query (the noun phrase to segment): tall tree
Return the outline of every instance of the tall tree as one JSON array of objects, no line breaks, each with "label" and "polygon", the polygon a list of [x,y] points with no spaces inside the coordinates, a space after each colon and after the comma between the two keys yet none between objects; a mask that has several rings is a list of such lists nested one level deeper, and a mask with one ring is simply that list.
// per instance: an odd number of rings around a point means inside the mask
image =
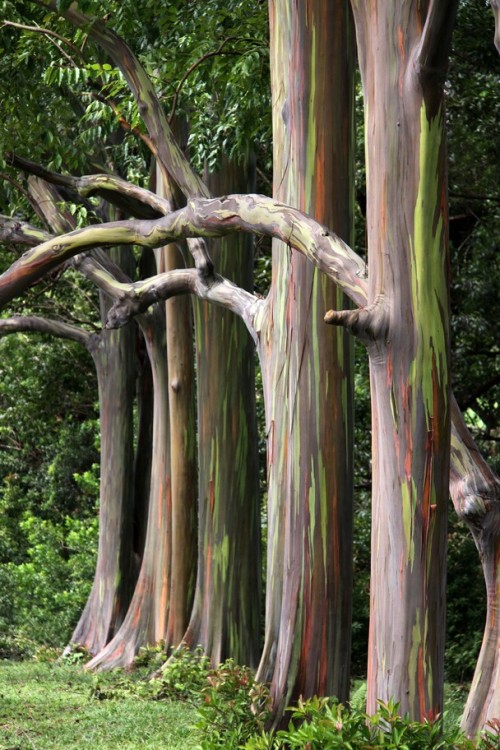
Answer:
[{"label": "tall tree", "polygon": [[[131,598],[135,576],[132,541],[134,496],[133,491],[133,412],[135,388],[135,325],[130,325],[119,331],[103,330],[99,336],[89,336],[87,347],[91,353],[96,367],[99,395],[101,439],[101,463],[99,521],[99,542],[95,576],[87,603],[71,637],[71,642],[84,646],[90,653],[95,654],[105,646],[123,620]],[[75,218],[61,209],[62,197],[55,188],[41,178],[32,177],[28,180],[30,193],[50,229],[56,234],[76,228]],[[131,275],[129,248],[111,250],[110,258],[125,272]],[[101,295],[101,315],[104,323],[110,304],[105,296]]]},{"label": "tall tree", "polygon": [[[368,232],[370,271],[367,285],[364,263],[332,232],[299,211],[258,195],[233,195],[211,200],[191,198],[186,207],[161,217],[91,226],[40,244],[0,276],[0,304],[4,304],[80,249],[124,243],[155,247],[180,238],[211,237],[246,230],[275,237],[302,254],[337,283],[359,308],[328,313],[327,320],[350,330],[365,342],[370,357],[374,426],[374,552],[369,677],[369,709],[373,710],[375,698],[396,696],[415,717],[431,717],[441,709],[444,593],[445,509],[449,468],[450,414],[457,409],[449,399],[448,326],[448,296],[444,151],[443,80],[455,4],[406,0],[395,9],[353,2],[366,104],[368,184]],[[108,325],[121,325],[159,299],[190,292],[241,315],[258,346],[265,376],[268,418],[288,405],[271,370],[273,328],[280,315],[292,314],[292,303],[277,310],[273,293],[264,301],[217,275],[204,246],[189,242],[197,267],[173,270],[137,284],[118,283],[115,279],[102,280],[116,300],[108,315]],[[147,77],[122,42],[99,22],[92,24],[92,34],[122,66],[152,132],[152,143],[170,176],[190,195],[204,195],[205,189],[193,177],[172,141]],[[303,549],[291,535],[278,553],[286,563],[278,592],[291,591],[290,617],[282,619],[283,662],[287,676],[294,643],[300,649],[299,639],[288,637],[298,620],[293,608],[300,582],[292,553]],[[297,529],[293,498],[282,515],[274,514],[272,533],[277,535],[280,519]],[[291,448],[280,447],[280,434],[270,431],[271,462]],[[133,194],[139,201],[152,199],[134,185],[115,185],[121,196]],[[278,666],[275,697],[278,706],[289,687]],[[78,25],[86,24],[73,5],[66,16]],[[454,450],[457,474],[464,477],[464,459]],[[480,507],[480,482],[474,483],[474,503]],[[454,440],[465,442],[457,427]],[[291,410],[294,420],[301,413]]]},{"label": "tall tree", "polygon": [[[189,645],[201,644],[215,665],[230,657],[241,663],[256,666],[260,653],[261,617],[261,557],[259,483],[253,343],[241,320],[229,312],[204,302],[195,301],[196,340],[198,387],[199,499],[199,553],[195,598],[189,626],[184,637]],[[219,271],[243,288],[251,291],[253,283],[253,247],[247,236],[230,236],[209,244],[210,253]],[[254,180],[251,159],[241,165],[223,158],[219,171],[208,176],[208,186],[215,195],[238,189],[247,192]]]},{"label": "tall tree", "polygon": [[[268,316],[261,346],[268,440],[268,546],[265,647],[257,677],[270,683],[278,717],[291,698],[321,694],[337,695],[341,700],[348,700],[350,671],[352,556],[352,342],[342,329],[332,332],[323,325],[324,309],[347,304],[334,285],[297,251],[276,246],[273,255],[273,280],[267,303]],[[352,244],[353,222],[353,33],[348,2],[294,2],[274,0],[270,4],[274,163],[274,193],[277,200],[304,210]]]},{"label": "tall tree", "polygon": [[366,343],[370,360],[373,484],[371,603],[368,666],[368,712],[375,712],[377,699],[387,700],[396,695],[403,710],[420,719],[436,717],[442,710],[446,561],[446,512],[448,493],[450,427],[449,306],[444,100],[443,86],[457,2],[419,4],[410,0],[394,6],[352,2],[364,96],[367,178],[367,235],[370,276],[367,308],[354,313],[332,314],[331,321],[345,325]]}]

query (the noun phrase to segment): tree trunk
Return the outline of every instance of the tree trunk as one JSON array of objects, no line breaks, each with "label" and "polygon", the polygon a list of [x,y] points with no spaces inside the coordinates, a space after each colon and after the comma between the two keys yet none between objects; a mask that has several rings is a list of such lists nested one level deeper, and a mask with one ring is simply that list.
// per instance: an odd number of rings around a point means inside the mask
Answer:
[{"label": "tree trunk", "polygon": [[[99,337],[92,337],[89,346],[96,368],[98,381],[101,437],[99,528],[98,553],[93,585],[84,609],[69,642],[83,646],[92,654],[98,653],[112,637],[123,621],[133,590],[135,578],[132,551],[133,505],[133,408],[135,388],[134,332],[136,324],[131,324],[122,329],[103,331]],[[62,200],[56,188],[39,178],[29,177],[30,193],[39,207],[40,213],[57,234],[75,229],[75,219],[56,205]],[[111,256],[118,266],[130,272],[130,249],[109,251]],[[101,316],[104,323],[110,303],[101,294]]]},{"label": "tree trunk", "polygon": [[165,320],[161,305],[154,308],[152,312],[138,319],[144,335],[152,369],[154,392],[153,443],[152,469],[147,529],[142,563],[134,593],[123,624],[109,644],[88,663],[88,669],[122,667],[129,664],[142,646],[153,644],[166,639],[171,578],[171,508],[172,504],[171,489],[169,438],[168,380],[165,332]]},{"label": "tree trunk", "polygon": [[[172,536],[170,602],[167,639],[167,644],[178,645],[182,639],[189,621],[195,582],[197,554],[197,478],[195,383],[192,304],[188,296],[182,296],[165,301],[170,425],[170,458],[172,506],[171,525]],[[177,244],[170,244],[157,253],[158,273],[185,267],[185,263]],[[157,193],[172,201],[168,178],[164,171],[157,167]]]},{"label": "tree trunk", "polygon": [[[259,482],[254,373],[254,346],[242,321],[230,312],[201,301],[195,301],[198,389],[199,471],[199,546],[197,578],[193,611],[184,640],[191,645],[201,644],[215,665],[229,657],[244,665],[256,666],[260,654],[261,564]],[[253,250],[251,240],[243,235],[235,235],[210,244],[210,251],[219,271],[244,288],[251,288],[253,276]],[[223,194],[232,189],[248,190],[249,183],[245,168],[223,160],[221,172],[210,176],[209,187],[216,194]]]},{"label": "tree trunk", "polygon": [[[352,344],[343,329],[332,334],[322,321],[327,308],[345,305],[335,286],[296,251],[275,247],[273,257],[273,281],[265,341],[262,345],[268,436],[268,582],[266,602],[266,643],[257,678],[270,682],[277,720],[291,699],[326,693],[347,701],[349,693],[351,626],[352,546]],[[353,34],[348,3],[318,0],[308,3],[275,0],[270,4],[275,198],[303,210],[331,227],[348,242],[352,240],[353,218]]]},{"label": "tree trunk", "polygon": [[[450,489],[455,509],[458,515],[469,527],[479,552],[486,584],[487,604],[486,626],[479,657],[462,721],[462,728],[469,737],[476,738],[479,732],[489,721],[500,717],[500,567],[500,481],[482,458],[463,421],[455,419],[452,427],[451,450],[452,456]],[[454,414],[460,414],[457,406]]]},{"label": "tree trunk", "polygon": [[443,676],[446,558],[446,516],[448,493],[450,429],[449,370],[449,297],[443,84],[456,3],[431,1],[424,6],[412,0],[394,4],[353,2],[365,104],[367,180],[367,228],[369,259],[369,306],[349,318],[348,327],[365,341],[369,352],[372,406],[373,499],[371,597],[368,667],[368,713],[375,712],[377,699],[400,701],[400,710],[419,720],[436,717],[443,707]]}]

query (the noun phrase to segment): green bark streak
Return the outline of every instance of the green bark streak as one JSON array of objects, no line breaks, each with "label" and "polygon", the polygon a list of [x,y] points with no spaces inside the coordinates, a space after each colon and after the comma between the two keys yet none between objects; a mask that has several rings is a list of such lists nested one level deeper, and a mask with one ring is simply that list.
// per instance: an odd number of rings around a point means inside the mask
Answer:
[{"label": "green bark streak", "polygon": [[[350,606],[350,548],[351,510],[350,466],[351,424],[346,402],[351,386],[342,381],[349,378],[350,353],[343,332],[336,329],[332,336],[323,323],[324,312],[338,301],[333,286],[306,263],[296,250],[304,252],[311,239],[293,224],[281,235],[294,249],[273,245],[273,279],[269,301],[269,315],[261,349],[268,430],[268,546],[266,609],[266,642],[257,677],[270,681],[277,721],[288,700],[325,691],[347,698]],[[310,213],[348,238],[352,230],[350,169],[352,125],[350,118],[352,101],[348,18],[344,3],[289,3],[279,1],[271,3],[271,55],[274,143],[274,174],[276,198]],[[333,174],[344,189],[333,187]]]},{"label": "green bark streak", "polygon": [[[433,717],[442,710],[447,482],[449,467],[449,290],[446,228],[443,93],[436,80],[428,77],[419,55],[436,33],[432,23],[422,25],[424,10],[409,1],[390,6],[367,4],[353,5],[364,90],[367,164],[367,218],[370,280],[368,304],[378,302],[367,324],[374,337],[368,341],[373,411],[373,489],[371,606],[368,677],[368,712],[375,712],[377,699],[397,698],[403,711],[420,720]],[[444,74],[445,56],[440,61]]]},{"label": "green bark streak", "polygon": [[[184,640],[193,645],[201,644],[215,664],[230,656],[241,663],[256,664],[259,651],[260,621],[260,524],[252,342],[241,321],[230,312],[203,302],[195,302],[196,339],[197,345],[199,461],[199,555],[194,607]],[[246,238],[241,235],[224,239],[210,248],[219,271],[245,288],[252,287],[252,249]],[[245,169],[226,163],[220,175],[212,176],[211,187],[215,192],[223,194],[236,183],[247,188]]]},{"label": "green bark streak", "polygon": [[446,366],[447,336],[449,327],[447,278],[443,218],[440,213],[434,226],[431,218],[441,200],[438,168],[443,136],[443,115],[441,110],[429,123],[427,117],[425,103],[421,103],[421,123],[419,164],[420,168],[418,194],[416,200],[414,219],[414,240],[410,239],[412,250],[412,286],[413,306],[416,314],[420,344],[419,359],[414,361],[410,378],[410,384],[421,383],[426,411],[426,420],[429,429],[435,412],[434,397],[434,377],[438,378],[438,388],[447,398],[448,384],[448,370]]}]

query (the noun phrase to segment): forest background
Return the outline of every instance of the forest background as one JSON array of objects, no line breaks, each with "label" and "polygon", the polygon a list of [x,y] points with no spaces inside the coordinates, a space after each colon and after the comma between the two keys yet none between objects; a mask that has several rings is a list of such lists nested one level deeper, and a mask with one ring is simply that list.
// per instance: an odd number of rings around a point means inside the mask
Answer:
[{"label": "forest background", "polygon": [[[0,654],[6,658],[30,653],[39,644],[65,646],[78,620],[92,585],[97,550],[99,483],[99,425],[95,368],[88,351],[72,342],[25,333],[0,339]],[[500,468],[498,405],[500,401],[500,354],[497,322],[500,317],[498,143],[495,137],[500,111],[497,54],[493,45],[493,19],[484,1],[466,0],[460,3],[447,84],[447,102],[452,278],[452,365],[454,393],[481,450],[498,475]],[[217,173],[226,158],[240,165],[248,164],[250,144],[257,192],[271,193],[272,170],[267,3],[214,2],[190,3],[192,14],[180,13],[181,3],[171,3],[159,18],[154,3],[112,5],[113,28],[133,43],[143,63],[160,84],[166,107],[190,125],[185,147],[199,172]],[[4,118],[1,126],[0,213],[37,222],[18,168],[6,156],[13,151],[57,171],[86,174],[90,160],[112,159],[115,171],[143,186],[149,184],[151,165],[137,113],[120,77],[110,65],[73,66],[62,55],[58,40],[7,24],[0,29],[1,83]],[[484,584],[475,546],[466,528],[451,513],[449,529],[446,673],[451,681],[467,681],[472,677],[483,632],[485,613]],[[355,392],[355,468],[354,607],[352,659],[354,675],[364,674],[367,647],[370,553],[370,452],[369,395],[366,358],[361,348],[356,359]],[[99,301],[94,287],[70,268],[32,288],[9,312],[69,319],[93,332],[100,327]],[[356,249],[363,257],[365,196],[362,127],[357,132],[356,193]],[[264,295],[270,283],[270,245],[260,239],[254,247],[255,288]],[[33,25],[34,10],[24,13],[28,4],[1,2],[1,18],[13,23]],[[257,403],[260,410],[260,477],[265,539],[265,449],[262,396],[257,387]],[[68,201],[64,208],[79,222],[86,223],[93,208]],[[9,241],[0,246],[2,270],[9,266],[19,249]],[[357,120],[361,122],[362,93],[357,86]],[[119,115],[103,98],[120,101]]]}]

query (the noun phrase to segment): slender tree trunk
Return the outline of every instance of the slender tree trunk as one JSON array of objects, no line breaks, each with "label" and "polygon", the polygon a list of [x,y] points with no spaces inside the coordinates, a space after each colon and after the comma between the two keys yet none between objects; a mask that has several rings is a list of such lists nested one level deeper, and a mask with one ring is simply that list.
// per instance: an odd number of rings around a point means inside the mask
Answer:
[{"label": "slender tree trunk", "polygon": [[[100,336],[91,338],[89,347],[95,363],[98,381],[101,437],[99,529],[98,553],[93,585],[84,609],[69,642],[84,646],[91,654],[95,654],[103,648],[123,621],[133,590],[135,578],[132,553],[133,503],[133,409],[135,386],[134,334],[135,323],[117,331],[103,331]],[[56,188],[39,178],[29,177],[30,192],[39,207],[40,213],[57,234],[76,228],[74,218],[60,209],[57,204],[62,199]],[[109,251],[118,266],[130,272],[130,249]],[[101,317],[105,322],[109,303],[101,294]]]},{"label": "slender tree trunk", "polygon": [[154,393],[153,443],[152,466],[147,530],[141,567],[133,596],[123,624],[109,644],[88,663],[88,669],[121,667],[129,664],[142,646],[153,644],[166,639],[171,578],[171,509],[172,505],[171,490],[169,439],[168,377],[165,333],[165,321],[162,306],[156,306],[151,313],[140,317],[139,322],[144,335],[152,369]]},{"label": "slender tree trunk", "polygon": [[[189,297],[181,296],[166,301],[166,335],[168,370],[170,426],[170,466],[172,482],[171,549],[171,580],[169,616],[166,643],[177,645],[182,639],[189,621],[193,597],[196,570],[197,550],[197,474],[195,385],[192,304]],[[157,273],[185,267],[185,263],[179,248],[176,244],[171,244],[157,252]],[[157,166],[156,192],[173,202],[167,174]]]},{"label": "slender tree trunk", "polygon": [[99,652],[113,636],[123,621],[133,590],[134,576],[133,561],[131,552],[133,491],[132,432],[132,408],[135,383],[128,362],[130,354],[130,339],[134,329],[131,325],[127,331],[105,331],[90,349],[95,362],[98,378],[100,413],[101,451],[99,534],[98,556],[92,589],[80,619],[71,637],[71,643],[82,645],[92,654]]},{"label": "slender tree trunk", "polygon": [[[266,338],[262,350],[268,425],[269,508],[268,513],[268,583],[266,603],[266,641],[258,677],[270,681],[277,719],[292,698],[328,693],[346,701],[349,693],[351,626],[352,550],[352,345],[347,334],[338,328],[333,336],[322,320],[327,309],[346,305],[333,284],[296,251],[285,252],[282,247],[274,249],[272,286]],[[349,243],[353,239],[353,33],[348,3],[319,0],[307,3],[291,0],[275,0],[270,3],[275,198],[303,210],[330,226]]]},{"label": "slender tree trunk", "polygon": [[[463,421],[454,419],[452,428],[451,449],[452,456],[450,489],[455,509],[460,518],[468,525],[478,549],[486,583],[487,605],[486,625],[481,649],[469,695],[462,720],[462,727],[469,737],[475,738],[481,729],[491,720],[500,718],[500,511],[500,481],[482,458]],[[460,414],[457,406],[454,414]]]},{"label": "slender tree trunk", "polygon": [[400,710],[418,719],[432,718],[442,711],[446,561],[446,514],[448,495],[450,428],[449,371],[449,297],[443,84],[456,3],[432,1],[424,5],[413,0],[392,4],[353,2],[364,94],[367,172],[367,227],[369,258],[369,290],[368,307],[342,319],[367,345],[370,358],[373,478],[371,605],[368,665],[368,713],[375,712],[377,699],[400,701]]},{"label": "slender tree trunk", "polygon": [[[230,312],[204,302],[195,301],[197,351],[199,458],[199,546],[197,578],[193,611],[184,640],[191,645],[201,644],[214,664],[230,657],[243,664],[256,665],[260,654],[261,565],[260,516],[253,344],[241,320]],[[211,244],[210,251],[219,271],[244,288],[251,288],[253,276],[253,248],[248,237],[235,235]],[[247,191],[249,186],[245,168],[223,160],[221,171],[209,178],[210,189],[216,194],[223,194],[232,189]]]}]

